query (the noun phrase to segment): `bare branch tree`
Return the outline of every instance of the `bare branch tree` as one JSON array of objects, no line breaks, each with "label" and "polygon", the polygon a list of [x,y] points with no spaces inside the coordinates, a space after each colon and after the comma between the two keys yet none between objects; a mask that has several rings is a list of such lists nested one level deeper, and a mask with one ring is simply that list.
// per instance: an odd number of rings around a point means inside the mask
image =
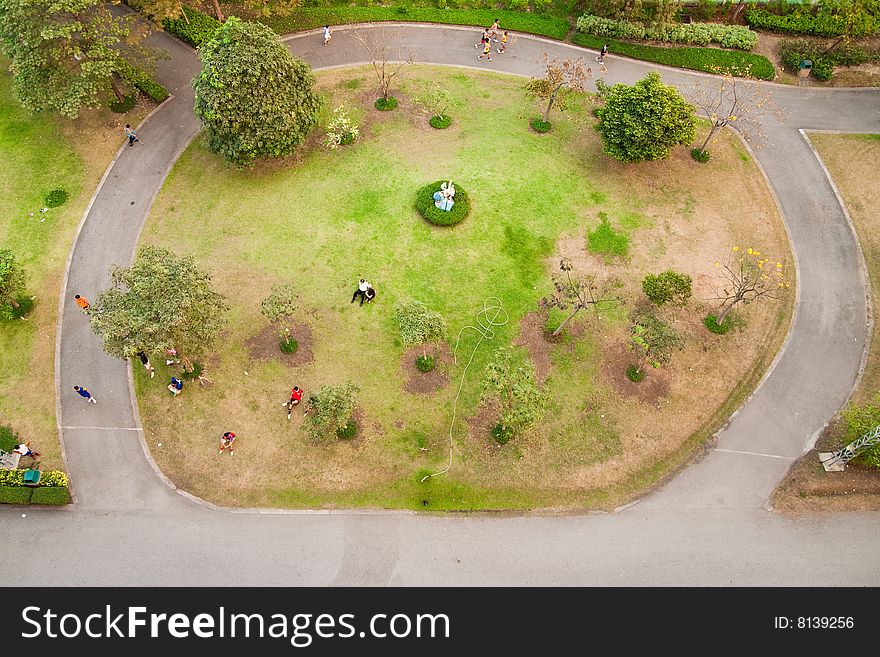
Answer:
[{"label": "bare branch tree", "polygon": [[783,264],[779,262],[774,262],[759,251],[749,248],[745,251],[735,246],[728,255],[726,262],[716,264],[724,281],[722,288],[716,290],[716,300],[720,301],[720,313],[715,321],[720,326],[731,310],[740,303],[747,304],[762,298],[779,299],[790,285],[786,279]]},{"label": "bare branch tree", "polygon": [[[379,82],[378,89],[382,96],[382,100],[387,101],[390,94],[390,86],[393,79],[404,65],[415,63],[414,55],[401,41],[399,32],[393,33],[392,40],[388,37],[387,31],[383,28],[378,33],[377,41],[372,41],[356,30],[352,31],[352,37],[359,41],[367,52]],[[396,46],[397,59],[391,59],[389,52]],[[392,47],[392,41],[397,45]]]},{"label": "bare branch tree", "polygon": [[586,91],[586,83],[592,76],[592,70],[586,66],[583,58],[571,59],[561,59],[544,52],[541,61],[544,71],[543,77],[531,80],[526,86],[527,91],[535,98],[547,102],[542,119],[545,123],[549,122],[550,111],[555,106],[561,110],[565,110],[568,97],[573,93]]},{"label": "bare branch tree", "polygon": [[572,275],[573,265],[569,258],[563,258],[560,263],[561,274],[554,274],[553,281],[555,290],[553,296],[542,298],[538,304],[543,308],[556,308],[560,310],[570,310],[569,314],[551,335],[555,337],[559,335],[580,310],[591,307],[597,308],[600,303],[613,303],[620,300],[610,295],[611,290],[620,286],[616,281],[598,281],[594,275]]},{"label": "bare branch tree", "polygon": [[739,126],[748,127],[749,134],[742,133],[748,141],[753,137],[763,138],[763,134],[760,130],[761,119],[769,114],[781,120],[782,116],[781,112],[774,104],[766,86],[758,85],[755,81],[723,73],[720,78],[700,80],[689,95],[689,100],[698,108],[698,112],[708,118],[713,123],[705,140],[699,149],[701,155],[706,153],[706,148],[719,129],[733,123]]}]

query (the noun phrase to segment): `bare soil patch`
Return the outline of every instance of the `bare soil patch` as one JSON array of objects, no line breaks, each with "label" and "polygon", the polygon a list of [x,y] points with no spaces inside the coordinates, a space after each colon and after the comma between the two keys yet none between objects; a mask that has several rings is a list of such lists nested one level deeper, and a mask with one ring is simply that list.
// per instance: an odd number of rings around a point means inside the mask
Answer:
[{"label": "bare soil patch", "polygon": [[619,394],[626,397],[636,398],[644,402],[657,405],[660,400],[668,395],[670,390],[668,373],[662,368],[655,369],[649,366],[645,368],[646,376],[642,381],[638,382],[631,381],[626,375],[627,366],[637,364],[638,359],[625,346],[621,340],[604,347],[606,356],[603,362],[603,373]]},{"label": "bare soil patch", "polygon": [[300,367],[311,363],[314,359],[312,348],[312,330],[307,324],[301,323],[290,324],[290,335],[298,341],[298,349],[292,354],[283,353],[280,349],[279,344],[280,340],[276,326],[268,325],[256,335],[246,341],[246,347],[249,355],[252,359],[261,360],[276,359],[292,367]]},{"label": "bare soil patch", "polygon": [[412,394],[430,394],[439,389],[445,388],[449,383],[450,378],[448,372],[453,362],[452,354],[446,343],[439,346],[434,345],[428,346],[427,353],[435,358],[435,368],[428,372],[421,372],[416,365],[416,359],[424,353],[422,347],[418,346],[406,350],[401,361],[401,366],[406,377],[406,382],[404,386],[405,391]]},{"label": "bare soil patch", "polygon": [[513,341],[514,345],[521,346],[527,349],[535,368],[535,376],[538,384],[542,385],[550,375],[552,365],[550,357],[552,345],[547,336],[544,328],[546,321],[546,314],[541,312],[530,312],[524,316],[520,322],[520,331],[518,337]]}]

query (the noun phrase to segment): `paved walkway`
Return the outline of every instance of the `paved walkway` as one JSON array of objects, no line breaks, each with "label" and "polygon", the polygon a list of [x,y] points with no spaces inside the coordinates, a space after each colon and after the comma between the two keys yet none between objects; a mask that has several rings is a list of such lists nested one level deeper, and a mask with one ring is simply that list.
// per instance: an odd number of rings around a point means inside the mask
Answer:
[{"label": "paved walkway", "polygon": [[[652,496],[620,513],[554,517],[423,516],[386,512],[271,513],[217,511],[192,502],[164,485],[145,454],[126,364],[106,357],[84,318],[72,304],[65,304],[59,327],[59,423],[77,495],[77,504],[65,510],[31,510],[25,519],[10,509],[0,509],[4,546],[20,566],[0,584],[216,585],[377,584],[677,584],[714,585],[880,584],[880,560],[875,544],[880,524],[879,514],[845,514],[790,521],[764,509],[767,497],[792,461],[811,445],[819,428],[845,401],[855,381],[866,339],[866,304],[859,249],[830,185],[799,128],[880,133],[880,90],[816,90],[774,86],[774,99],[787,112],[784,122],[766,121],[767,146],[756,151],[782,208],[798,264],[799,302],[788,344],[766,381],[719,436],[716,449]],[[173,163],[200,127],[192,114],[193,94],[189,82],[199,67],[193,51],[162,33],[151,37],[172,55],[160,68],[159,78],[175,95],[138,129],[144,143],[123,148],[98,191],[73,249],[64,295],[107,287],[110,264],[129,262],[150,206]],[[545,49],[561,56],[582,56],[582,48],[524,36],[492,63],[478,62],[473,46],[476,30],[448,26],[362,27],[368,38],[397,31],[419,61],[531,75],[538,71],[538,58]],[[290,48],[317,69],[364,62],[364,50],[341,28],[327,49],[316,33],[287,38]],[[658,67],[610,56],[608,80],[632,83]],[[663,79],[687,90],[701,75],[661,68]],[[91,388],[100,403],[87,406],[70,390],[76,383]],[[219,571],[215,561],[233,549],[236,567]]]}]

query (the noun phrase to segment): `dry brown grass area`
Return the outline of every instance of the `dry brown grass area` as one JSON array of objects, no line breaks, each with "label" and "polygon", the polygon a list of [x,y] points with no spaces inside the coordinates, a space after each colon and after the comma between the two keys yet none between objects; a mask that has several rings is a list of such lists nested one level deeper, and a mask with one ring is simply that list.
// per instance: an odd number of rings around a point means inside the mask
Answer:
[{"label": "dry brown grass area", "polygon": [[[880,162],[880,136],[839,135],[811,133],[809,137],[819,152],[843,198],[856,230],[867,266],[871,289],[870,298],[874,314],[874,320],[868,357],[862,377],[852,396],[853,403],[862,404],[874,399],[880,389],[880,329],[875,312],[880,306],[880,188],[876,181],[877,169]],[[815,448],[796,462],[775,493],[773,503],[776,508],[786,512],[875,510],[880,509],[880,470],[855,465],[848,466],[846,471],[827,473],[818,462],[818,451],[832,451],[842,447],[840,435],[835,421],[825,429]]]}]

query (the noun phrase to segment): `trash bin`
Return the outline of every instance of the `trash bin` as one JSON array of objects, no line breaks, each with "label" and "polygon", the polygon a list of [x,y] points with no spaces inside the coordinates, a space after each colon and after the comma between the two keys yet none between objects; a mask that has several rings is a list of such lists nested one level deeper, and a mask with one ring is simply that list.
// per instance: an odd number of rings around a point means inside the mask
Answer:
[{"label": "trash bin", "polygon": [[804,78],[809,76],[811,72],[813,64],[811,60],[805,59],[801,59],[799,65],[798,76]]},{"label": "trash bin", "polygon": [[23,477],[25,486],[35,486],[39,485],[41,474],[39,470],[32,469],[25,472]]}]

